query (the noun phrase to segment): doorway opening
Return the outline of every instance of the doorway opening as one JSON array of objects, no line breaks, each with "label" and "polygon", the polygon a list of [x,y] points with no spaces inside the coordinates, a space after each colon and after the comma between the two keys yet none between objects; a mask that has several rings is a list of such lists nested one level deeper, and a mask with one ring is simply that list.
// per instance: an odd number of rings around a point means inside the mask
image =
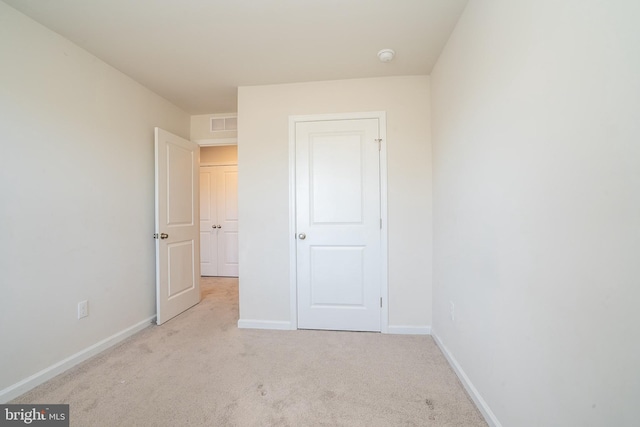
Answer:
[{"label": "doorway opening", "polygon": [[237,196],[237,145],[225,145],[221,146],[205,146],[200,148],[200,247],[201,277],[238,277],[238,219]]}]

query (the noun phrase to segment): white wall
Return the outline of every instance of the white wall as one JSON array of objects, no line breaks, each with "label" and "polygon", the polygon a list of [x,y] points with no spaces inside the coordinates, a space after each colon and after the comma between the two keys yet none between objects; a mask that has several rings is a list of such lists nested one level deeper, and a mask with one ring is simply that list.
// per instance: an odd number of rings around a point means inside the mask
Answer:
[{"label": "white wall", "polygon": [[394,326],[409,326],[423,329],[431,325],[431,158],[429,112],[429,77],[415,76],[245,87],[239,88],[238,117],[240,125],[238,137],[239,184],[240,318],[245,321],[290,322],[289,247],[288,158],[289,154],[288,117],[292,115],[374,111],[387,111],[388,164],[389,270],[389,325]]},{"label": "white wall", "polygon": [[[600,1],[594,0],[474,0],[469,3],[432,74],[432,93],[434,164],[434,332],[503,426],[636,426],[640,415],[639,334],[640,312],[640,140],[640,2],[633,0]],[[455,303],[455,322],[449,316],[450,300]]]},{"label": "white wall", "polygon": [[[0,402],[16,394],[16,383],[140,322],[147,323],[155,313],[154,239],[154,183],[153,126],[159,126],[184,137],[189,137],[189,116],[185,113],[83,50],[0,2],[0,136],[0,367]],[[89,317],[77,320],[77,302],[89,300]]]},{"label": "white wall", "polygon": [[233,164],[237,164],[237,145],[227,145],[223,146],[206,146],[200,148],[200,164],[224,164],[228,165]]}]

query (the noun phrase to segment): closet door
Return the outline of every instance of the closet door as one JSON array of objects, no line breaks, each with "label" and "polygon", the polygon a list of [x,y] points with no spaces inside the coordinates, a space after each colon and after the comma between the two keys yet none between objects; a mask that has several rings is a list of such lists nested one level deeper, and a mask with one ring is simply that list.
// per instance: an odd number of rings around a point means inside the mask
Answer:
[{"label": "closet door", "polygon": [[238,192],[237,187],[237,166],[221,166],[216,168],[218,173],[217,178],[218,187],[217,202],[217,216],[218,220],[217,235],[218,255],[217,260],[219,276],[238,277],[238,207],[237,196]]},{"label": "closet door", "polygon": [[218,249],[217,240],[217,175],[213,167],[200,167],[200,250],[201,272],[202,276],[218,276],[217,259],[217,253]]},{"label": "closet door", "polygon": [[201,219],[200,230],[201,252],[201,275],[206,276],[219,276],[238,277],[237,212],[237,166],[201,166],[200,171],[200,179]]}]

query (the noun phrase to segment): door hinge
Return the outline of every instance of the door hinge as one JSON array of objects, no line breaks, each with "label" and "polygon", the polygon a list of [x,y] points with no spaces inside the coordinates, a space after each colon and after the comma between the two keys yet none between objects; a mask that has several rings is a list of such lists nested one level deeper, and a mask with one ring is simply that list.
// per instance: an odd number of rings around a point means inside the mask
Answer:
[{"label": "door hinge", "polygon": [[158,233],[154,233],[153,236],[154,239],[158,239],[159,238],[159,234]]},{"label": "door hinge", "polygon": [[379,151],[381,151],[381,145],[382,139],[378,138],[379,139],[375,139],[375,140],[378,144]]},{"label": "door hinge", "polygon": [[382,308],[382,297],[380,297],[380,308]]}]

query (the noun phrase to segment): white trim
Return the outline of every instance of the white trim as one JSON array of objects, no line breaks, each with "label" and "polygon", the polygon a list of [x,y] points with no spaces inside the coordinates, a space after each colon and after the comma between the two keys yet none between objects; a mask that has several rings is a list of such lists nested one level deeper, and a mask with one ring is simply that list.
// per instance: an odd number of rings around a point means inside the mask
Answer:
[{"label": "white trim", "polygon": [[376,115],[379,121],[379,137],[382,138],[380,152],[380,204],[382,222],[381,239],[381,281],[381,294],[383,301],[381,312],[381,333],[388,333],[389,327],[389,318],[388,313],[389,309],[388,300],[388,245],[387,186],[387,146],[386,123],[386,112],[377,112]]},{"label": "white trim", "polygon": [[237,145],[237,137],[232,138],[218,138],[196,139],[192,141],[197,144],[201,147],[212,146],[220,146]]},{"label": "white trim", "polygon": [[291,322],[283,321],[271,321],[263,320],[243,319],[239,319],[238,322],[238,328],[243,329],[259,329],[282,330],[289,330],[294,329],[291,324]]},{"label": "white trim", "polygon": [[289,121],[293,120],[296,122],[321,121],[349,120],[366,119],[380,119],[386,117],[386,111],[374,111],[372,112],[362,112],[344,113],[322,114],[300,115],[295,115],[289,116]]},{"label": "white trim", "polygon": [[28,377],[23,380],[0,391],[0,403],[5,403],[10,401],[43,383],[99,353],[121,342],[127,338],[144,329],[156,320],[155,315],[144,320],[74,354]]},{"label": "white trim", "polygon": [[393,325],[389,325],[387,329],[386,333],[390,334],[409,335],[431,335],[431,326],[413,326]]},{"label": "white trim", "polygon": [[210,167],[229,166],[237,166],[237,162],[208,162],[206,163],[200,163],[200,167]]},{"label": "white trim", "polygon": [[297,329],[297,295],[296,248],[295,235],[296,231],[295,170],[295,128],[297,122],[346,120],[369,119],[378,119],[379,127],[379,135],[382,140],[380,155],[380,195],[382,227],[381,234],[381,296],[383,300],[381,312],[381,333],[388,333],[388,246],[387,185],[387,149],[386,126],[386,111],[375,111],[373,112],[364,112],[329,114],[299,115],[289,116],[289,271],[290,293],[290,309],[291,329]]},{"label": "white trim", "polygon": [[454,357],[436,334],[431,334],[440,349],[470,396],[482,414],[486,422],[492,427],[502,427],[502,425],[487,403],[482,397],[460,365]]},{"label": "white trim", "polygon": [[238,115],[237,112],[230,112],[226,113],[221,113],[203,114],[198,116],[206,116],[214,118],[237,118]]},{"label": "white trim", "polygon": [[296,247],[296,202],[295,177],[296,173],[295,162],[296,157],[295,152],[295,129],[297,120],[297,116],[289,116],[289,196],[289,273],[290,295],[290,320],[292,329],[297,329],[297,275],[296,262],[297,258]]}]

